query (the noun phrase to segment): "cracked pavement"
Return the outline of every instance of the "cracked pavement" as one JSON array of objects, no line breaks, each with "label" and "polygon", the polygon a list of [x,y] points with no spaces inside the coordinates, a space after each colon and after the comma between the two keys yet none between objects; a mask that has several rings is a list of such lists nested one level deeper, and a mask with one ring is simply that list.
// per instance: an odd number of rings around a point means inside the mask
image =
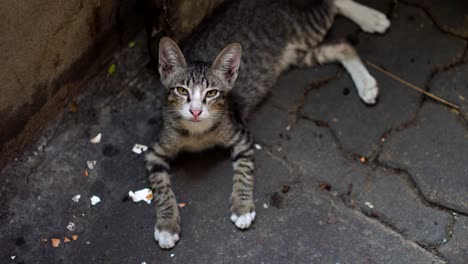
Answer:
[{"label": "cracked pavement", "polygon": [[[360,101],[349,76],[337,65],[291,70],[280,78],[269,99],[260,106],[249,122],[257,143],[263,147],[256,154],[255,200],[257,217],[251,230],[239,232],[230,221],[228,209],[232,178],[231,163],[223,150],[184,155],[174,162],[173,185],[178,201],[188,204],[180,210],[182,221],[182,238],[173,250],[160,250],[153,238],[155,216],[153,205],[129,202],[127,192],[147,187],[143,158],[130,151],[135,143],[150,145],[160,128],[161,84],[145,66],[148,62],[143,34],[137,37],[135,48],[124,48],[111,59],[117,66],[115,73],[109,76],[106,68],[87,84],[86,90],[76,101],[77,111],[66,109],[11,163],[0,172],[0,263],[177,263],[465,263],[468,258],[468,99],[468,34],[467,3],[463,1],[427,1],[407,0],[396,3],[389,1],[361,1],[387,13],[392,23],[391,30],[382,36],[365,34],[349,21],[338,18],[329,38],[346,38],[353,43],[363,60],[377,64],[400,77],[460,106],[460,112],[436,102],[371,68],[370,73],[379,81],[380,97],[377,106],[369,107]],[[74,234],[79,235],[77,240],[52,248],[50,238],[70,238]],[[94,146],[88,140],[98,133],[103,133],[102,141]],[[103,201],[92,207],[88,199],[95,194]],[[87,169],[87,160],[97,160],[94,170]],[[73,232],[66,229],[69,221],[77,225]],[[77,204],[70,199],[78,193],[82,196]],[[90,176],[82,176],[86,169]]]}]

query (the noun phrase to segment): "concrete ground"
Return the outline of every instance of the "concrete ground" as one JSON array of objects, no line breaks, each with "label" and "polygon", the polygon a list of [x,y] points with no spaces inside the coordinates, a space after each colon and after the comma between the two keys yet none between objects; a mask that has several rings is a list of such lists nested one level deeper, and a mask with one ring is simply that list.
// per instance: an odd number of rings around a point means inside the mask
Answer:
[{"label": "concrete ground", "polygon": [[[145,66],[148,62],[142,34],[137,38],[135,47],[127,48],[114,55],[115,72],[109,75],[106,64],[98,76],[88,84],[85,92],[48,127],[39,132],[36,140],[0,173],[0,263],[338,263],[465,263],[468,259],[468,123],[464,116],[468,109],[467,4],[459,1],[422,1],[367,2],[388,14],[392,22],[391,31],[381,36],[365,34],[345,19],[338,19],[330,37],[347,37],[356,47],[362,58],[383,67],[405,79],[461,106],[460,112],[436,102],[371,68],[370,72],[378,80],[381,91],[378,104],[370,108],[361,102],[348,75],[338,65],[292,70],[280,79],[271,96],[250,119],[250,126],[261,149],[256,154],[257,167],[255,196],[257,218],[251,230],[241,232],[230,222],[228,209],[232,177],[231,164],[225,152],[218,150],[181,157],[175,162],[173,184],[178,201],[187,204],[180,211],[182,218],[182,238],[173,250],[161,250],[152,237],[155,218],[153,205],[130,202],[127,197],[128,191],[148,187],[143,158],[131,151],[135,143],[150,145],[159,130],[163,91],[158,80]],[[99,132],[103,139],[96,145],[88,141]],[[94,194],[103,200],[93,207],[89,202]],[[55,249],[51,244],[51,238],[61,238],[61,244]],[[91,171],[86,164],[94,159],[97,163]],[[66,228],[69,222],[77,225],[73,232]],[[62,240],[77,235],[77,239],[67,243]],[[76,204],[71,198],[78,194],[82,196]]]}]

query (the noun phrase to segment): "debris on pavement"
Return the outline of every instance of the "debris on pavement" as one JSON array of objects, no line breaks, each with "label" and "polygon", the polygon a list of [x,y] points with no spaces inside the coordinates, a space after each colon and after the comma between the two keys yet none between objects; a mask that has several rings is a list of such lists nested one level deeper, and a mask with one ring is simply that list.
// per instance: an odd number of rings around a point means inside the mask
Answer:
[{"label": "debris on pavement", "polygon": [[94,138],[90,139],[90,141],[92,144],[96,144],[100,143],[102,137],[102,133],[98,133]]},{"label": "debris on pavement", "polygon": [[96,165],[97,161],[95,160],[91,161],[87,161],[87,165],[90,170],[93,170],[95,165]]},{"label": "debris on pavement", "polygon": [[366,159],[367,161],[366,157],[362,156],[359,158],[359,161],[364,164],[365,162],[366,164]]},{"label": "debris on pavement", "polygon": [[286,193],[290,190],[290,186],[288,185],[284,185],[282,188],[282,193]]},{"label": "debris on pavement", "polygon": [[320,190],[325,190],[330,191],[331,187],[331,186],[325,183],[321,183],[319,184]]},{"label": "debris on pavement", "polygon": [[169,255],[172,257],[173,257],[176,255],[174,254]]},{"label": "debris on pavement", "polygon": [[327,224],[336,224],[338,221],[338,219],[334,216],[329,216],[327,220]]},{"label": "debris on pavement", "polygon": [[128,47],[133,48],[135,46],[135,42],[134,41],[130,41],[132,42],[129,42]]},{"label": "debris on pavement", "polygon": [[73,202],[78,203],[81,197],[81,195],[79,194],[77,195],[75,195],[72,199]]},{"label": "debris on pavement", "polygon": [[267,209],[268,207],[269,206],[265,203],[263,203],[263,208]]},{"label": "debris on pavement", "polygon": [[72,235],[72,240],[75,241],[78,239],[78,235]]},{"label": "debris on pavement", "polygon": [[375,208],[374,207],[374,205],[369,202],[365,202],[364,204],[371,209]]},{"label": "debris on pavement", "polygon": [[88,177],[89,175],[89,173],[86,169],[83,173],[83,176]]},{"label": "debris on pavement", "polygon": [[64,237],[64,243],[68,243],[72,241],[67,237]]},{"label": "debris on pavement", "polygon": [[116,64],[114,63],[113,63],[109,66],[108,70],[108,74],[111,75],[115,72],[116,68]]},{"label": "debris on pavement", "polygon": [[69,111],[72,113],[76,113],[78,111],[78,107],[77,103],[73,101],[73,103],[72,101],[69,105]]},{"label": "debris on pavement", "polygon": [[16,257],[17,256],[11,256],[11,258],[13,261]]},{"label": "debris on pavement", "polygon": [[51,242],[52,246],[56,248],[57,247],[60,245],[61,241],[59,238],[51,238]]},{"label": "debris on pavement", "polygon": [[76,228],[76,226],[73,222],[69,222],[67,226],[66,227],[69,231],[73,232]]},{"label": "debris on pavement", "polygon": [[259,144],[255,144],[255,148],[258,150],[261,150],[262,148]]},{"label": "debris on pavement", "polygon": [[147,188],[145,188],[135,192],[131,191],[129,191],[128,196],[134,201],[132,202],[137,202],[144,201],[148,204],[150,204],[153,197],[153,194],[151,190]]},{"label": "debris on pavement", "polygon": [[178,207],[181,208],[183,208],[188,204],[184,203],[178,203]]},{"label": "debris on pavement", "polygon": [[139,144],[135,144],[132,150],[133,152],[137,154],[141,154],[146,151],[147,151],[148,147],[144,145]]},{"label": "debris on pavement", "polygon": [[101,202],[101,199],[97,196],[93,196],[90,198],[92,206],[96,205],[97,203]]}]

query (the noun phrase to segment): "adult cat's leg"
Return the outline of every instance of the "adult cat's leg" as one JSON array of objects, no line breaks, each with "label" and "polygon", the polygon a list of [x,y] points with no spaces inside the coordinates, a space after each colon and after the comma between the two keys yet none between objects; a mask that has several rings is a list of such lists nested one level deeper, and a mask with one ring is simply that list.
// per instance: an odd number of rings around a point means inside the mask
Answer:
[{"label": "adult cat's leg", "polygon": [[243,127],[237,130],[231,142],[232,149],[231,154],[233,162],[234,173],[233,182],[233,191],[231,197],[231,219],[239,229],[246,229],[250,227],[255,218],[255,208],[253,198],[254,176],[254,151],[252,138],[247,130]]},{"label": "adult cat's leg", "polygon": [[378,88],[376,80],[371,76],[363,64],[358,55],[353,47],[346,43],[334,43],[332,44],[324,44],[315,48],[309,56],[321,64],[338,61],[343,65],[352,78],[358,91],[358,93],[362,100],[368,104],[374,104],[378,95]]},{"label": "adult cat's leg", "polygon": [[154,236],[160,247],[165,249],[172,248],[179,239],[180,230],[180,220],[177,203],[173,192],[171,188],[170,177],[169,173],[170,167],[168,163],[173,154],[168,153],[156,143],[149,151],[146,156],[148,176],[151,187],[154,192],[154,201],[156,208],[156,223]]},{"label": "adult cat's leg", "polygon": [[351,0],[335,0],[335,4],[338,13],[346,17],[354,22],[360,26],[363,31],[370,33],[381,33],[385,32],[390,25],[390,21],[387,19],[386,15],[376,10],[360,4],[355,2]]}]

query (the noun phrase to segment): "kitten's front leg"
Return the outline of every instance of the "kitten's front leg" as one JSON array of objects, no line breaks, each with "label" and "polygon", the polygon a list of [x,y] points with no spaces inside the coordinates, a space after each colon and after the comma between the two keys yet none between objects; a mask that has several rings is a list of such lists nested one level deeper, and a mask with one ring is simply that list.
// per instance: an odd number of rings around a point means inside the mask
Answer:
[{"label": "kitten's front leg", "polygon": [[255,208],[253,198],[254,176],[254,151],[252,139],[248,131],[245,128],[241,128],[234,136],[232,144],[232,154],[234,172],[233,185],[233,191],[231,197],[231,219],[239,229],[246,229],[250,227],[255,218]]},{"label": "kitten's front leg", "polygon": [[170,170],[169,159],[173,156],[168,153],[156,143],[150,150],[146,156],[148,176],[152,189],[154,192],[154,200],[156,207],[156,217],[157,217],[154,236],[160,247],[167,249],[172,248],[179,239],[180,229],[180,218],[177,203],[173,192],[171,186],[169,171]]}]

